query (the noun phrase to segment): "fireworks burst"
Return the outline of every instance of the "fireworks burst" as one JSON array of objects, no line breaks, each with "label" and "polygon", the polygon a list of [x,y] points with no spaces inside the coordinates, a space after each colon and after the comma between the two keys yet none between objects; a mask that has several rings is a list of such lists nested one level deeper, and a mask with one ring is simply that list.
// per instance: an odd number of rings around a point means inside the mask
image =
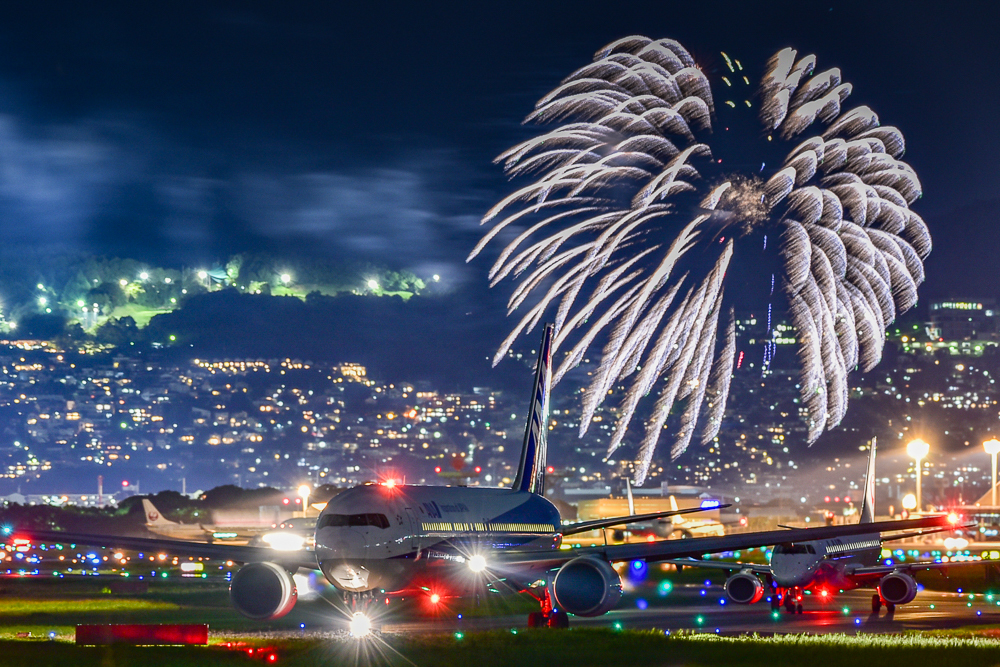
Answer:
[{"label": "fireworks burst", "polygon": [[[656,399],[641,444],[635,481],[644,481],[656,446],[675,405],[680,418],[670,454],[680,456],[698,429],[703,444],[717,436],[728,395],[736,351],[734,310],[723,299],[730,257],[750,234],[770,235],[784,268],[779,278],[797,334],[801,397],[809,412],[809,443],[844,418],[848,396],[847,373],[857,367],[869,371],[881,358],[888,323],[914,305],[931,241],[923,220],[908,208],[922,193],[915,171],[901,159],[905,143],[898,129],[882,125],[869,107],[842,108],[852,89],[836,68],[814,73],[816,59],[785,48],[769,60],[756,97],[765,140],[797,142],[773,173],[725,173],[702,138],[711,132],[716,109],[709,81],[678,41],[633,36],[612,43],[538,102],[526,122],[555,124],[556,128],[511,148],[498,158],[511,177],[533,176],[534,180],[499,202],[483,218],[494,225],[471,253],[470,260],[505,228],[520,231],[502,251],[489,273],[493,285],[508,277],[520,278],[508,304],[511,313],[532,297],[531,306],[497,352],[496,364],[520,334],[530,331],[552,309],[556,327],[553,353],[577,330],[576,341],[562,357],[552,380],[556,382],[577,365],[600,334],[607,337],[600,364],[584,397],[581,436],[616,383],[627,382],[608,454],[619,447],[642,398],[655,390]],[[750,83],[740,63],[723,54],[730,76],[721,77],[728,90]],[[725,104],[733,109],[753,106],[748,99]]]}]

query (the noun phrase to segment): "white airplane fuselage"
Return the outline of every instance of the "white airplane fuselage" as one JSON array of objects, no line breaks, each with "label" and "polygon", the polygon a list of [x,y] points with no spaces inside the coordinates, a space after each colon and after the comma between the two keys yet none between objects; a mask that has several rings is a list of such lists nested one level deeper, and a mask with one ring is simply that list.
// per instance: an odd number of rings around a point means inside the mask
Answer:
[{"label": "white airplane fuselage", "polygon": [[880,535],[876,533],[851,537],[787,545],[778,545],[773,549],[770,565],[772,578],[780,588],[808,588],[819,585],[826,585],[839,589],[851,589],[856,585],[849,573],[853,567],[877,565],[881,555],[882,545]]},{"label": "white airplane fuselage", "polygon": [[514,548],[554,550],[560,547],[560,515],[553,504],[538,494],[499,488],[441,487],[369,484],[346,490],[331,500],[318,518],[315,543],[318,562],[326,578],[337,588],[351,592],[402,590],[413,584],[430,568],[445,563],[466,560],[475,555],[489,556],[491,551]]}]

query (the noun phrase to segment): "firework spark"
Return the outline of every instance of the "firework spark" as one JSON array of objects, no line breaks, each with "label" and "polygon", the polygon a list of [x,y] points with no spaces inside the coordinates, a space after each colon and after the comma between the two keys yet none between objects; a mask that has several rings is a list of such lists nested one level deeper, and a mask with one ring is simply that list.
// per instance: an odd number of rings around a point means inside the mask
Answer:
[{"label": "firework spark", "polygon": [[[636,482],[644,481],[657,443],[676,405],[680,413],[671,451],[675,458],[687,448],[699,426],[703,444],[717,435],[729,390],[736,350],[733,310],[723,298],[732,253],[742,251],[740,240],[758,232],[776,238],[783,269],[780,280],[797,333],[801,397],[809,412],[809,442],[841,421],[848,405],[847,373],[856,367],[868,371],[881,359],[887,324],[914,304],[931,241],[923,220],[909,208],[922,192],[915,171],[901,159],[905,143],[898,129],[882,125],[869,107],[843,108],[852,88],[835,68],[815,73],[816,59],[785,48],[769,61],[757,92],[759,115],[767,140],[797,142],[774,172],[722,173],[709,144],[699,140],[711,132],[715,106],[709,80],[679,42],[634,36],[611,43],[539,101],[525,122],[555,124],[554,129],[511,148],[498,158],[510,176],[535,179],[499,202],[483,218],[494,225],[470,254],[470,260],[506,228],[518,229],[489,272],[494,285],[506,277],[520,278],[508,305],[511,312],[533,302],[496,354],[497,363],[520,334],[530,331],[550,311],[557,327],[553,352],[577,329],[576,343],[563,355],[553,379],[556,383],[581,361],[598,336],[606,337],[600,365],[584,398],[581,435],[616,384],[627,382],[608,454],[619,447],[643,397],[655,391],[656,399],[641,442]],[[741,71],[733,81],[725,77],[727,94],[750,80]],[[736,75],[732,60],[723,53],[729,72]]]}]

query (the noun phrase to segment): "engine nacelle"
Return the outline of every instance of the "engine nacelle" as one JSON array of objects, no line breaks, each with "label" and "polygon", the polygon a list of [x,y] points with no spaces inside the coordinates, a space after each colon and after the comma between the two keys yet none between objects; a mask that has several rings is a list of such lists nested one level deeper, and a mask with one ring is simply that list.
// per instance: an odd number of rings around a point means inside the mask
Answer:
[{"label": "engine nacelle", "polygon": [[281,566],[270,562],[260,562],[245,565],[233,576],[230,588],[231,603],[238,612],[251,619],[264,621],[276,619],[284,616],[293,608],[297,599],[297,591],[292,575]]},{"label": "engine nacelle", "polygon": [[622,585],[620,576],[608,562],[597,558],[587,557],[580,557],[566,563],[557,571],[552,584],[552,593],[557,608],[578,616],[598,616],[606,613],[617,605],[622,595]]},{"label": "engine nacelle", "polygon": [[879,585],[879,590],[883,599],[887,602],[896,605],[906,604],[910,602],[915,598],[917,591],[917,584],[913,577],[907,574],[899,572],[895,572],[883,577]]},{"label": "engine nacelle", "polygon": [[741,604],[751,604],[756,603],[761,600],[764,594],[764,587],[758,577],[748,572],[740,572],[729,577],[725,583],[725,590],[727,595],[733,602]]}]

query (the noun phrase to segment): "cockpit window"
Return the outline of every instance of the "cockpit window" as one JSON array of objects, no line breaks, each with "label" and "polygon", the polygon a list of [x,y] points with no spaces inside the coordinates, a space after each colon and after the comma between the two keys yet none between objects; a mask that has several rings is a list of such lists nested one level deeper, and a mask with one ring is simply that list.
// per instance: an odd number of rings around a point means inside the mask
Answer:
[{"label": "cockpit window", "polygon": [[317,529],[328,527],[350,526],[354,527],[359,526],[373,526],[383,529],[388,528],[390,524],[385,514],[368,513],[349,515],[341,514],[329,514],[322,517],[318,522]]},{"label": "cockpit window", "polygon": [[782,545],[780,548],[780,552],[786,554],[815,554],[815,548],[811,545],[807,545],[791,544],[789,545]]}]

